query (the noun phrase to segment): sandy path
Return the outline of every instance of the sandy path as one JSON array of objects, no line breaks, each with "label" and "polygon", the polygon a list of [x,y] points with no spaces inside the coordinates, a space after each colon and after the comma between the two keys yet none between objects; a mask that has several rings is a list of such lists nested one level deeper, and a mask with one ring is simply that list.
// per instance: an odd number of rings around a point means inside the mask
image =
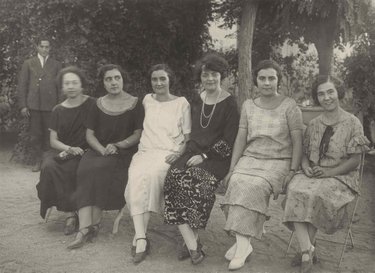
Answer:
[{"label": "sandy path", "polygon": [[[35,187],[39,175],[31,172],[27,167],[8,162],[11,146],[3,143],[0,151],[0,273],[21,272],[41,272],[60,273],[64,272],[81,273],[106,272],[228,272],[224,254],[234,241],[223,232],[224,217],[218,206],[222,197],[218,198],[206,231],[201,232],[201,237],[207,257],[202,264],[193,267],[189,260],[180,262],[175,258],[176,240],[175,228],[163,225],[161,217],[153,216],[150,225],[151,229],[148,235],[151,241],[151,255],[140,265],[134,267],[130,255],[130,245],[134,231],[128,212],[126,212],[120,224],[120,229],[118,235],[112,235],[111,231],[116,212],[105,212],[103,222],[103,226],[95,242],[86,244],[82,249],[70,251],[65,248],[67,244],[74,236],[64,236],[62,232],[64,219],[63,214],[53,209],[49,222],[45,223],[39,216],[39,202]],[[360,221],[353,226],[356,247],[346,252],[340,272],[375,272],[375,157],[369,157],[365,169],[364,189],[359,208]],[[267,232],[261,241],[253,240],[254,252],[250,261],[238,272],[298,272],[298,268],[290,268],[289,262],[298,246],[294,240],[290,254],[285,258],[285,252],[290,233],[280,222],[281,214],[280,204],[282,198],[277,202],[273,202],[271,206],[272,219],[266,225]],[[335,264],[339,256],[341,246],[335,242],[343,241],[343,233],[340,232],[333,236],[318,235],[318,245],[317,250],[321,261],[312,272],[335,272]]]}]

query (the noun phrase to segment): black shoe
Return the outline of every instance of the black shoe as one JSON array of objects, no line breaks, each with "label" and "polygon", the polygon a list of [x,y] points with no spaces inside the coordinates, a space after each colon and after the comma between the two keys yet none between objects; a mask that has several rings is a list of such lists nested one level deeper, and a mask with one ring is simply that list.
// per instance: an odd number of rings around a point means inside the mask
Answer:
[{"label": "black shoe", "polygon": [[82,247],[87,241],[91,241],[92,239],[93,234],[93,230],[92,226],[88,226],[79,230],[74,241],[69,244],[67,248],[70,249],[74,249]]},{"label": "black shoe", "polygon": [[180,260],[181,261],[186,259],[190,257],[190,254],[188,249],[185,243],[181,244],[178,244],[177,252],[177,256],[178,260]]},{"label": "black shoe", "polygon": [[77,214],[73,214],[75,215],[70,216],[65,219],[64,232],[65,235],[70,235],[77,231],[79,225],[78,222],[78,218]]},{"label": "black shoe", "polygon": [[204,252],[199,248],[196,249],[198,250],[190,250],[190,255],[192,264],[196,265],[200,263],[204,260],[205,256]]},{"label": "black shoe", "polygon": [[146,242],[146,246],[145,251],[137,253],[135,253],[133,260],[134,265],[135,264],[138,264],[142,262],[150,252],[150,243],[148,239],[146,238],[139,238],[135,240],[137,241],[140,240],[145,240]]}]

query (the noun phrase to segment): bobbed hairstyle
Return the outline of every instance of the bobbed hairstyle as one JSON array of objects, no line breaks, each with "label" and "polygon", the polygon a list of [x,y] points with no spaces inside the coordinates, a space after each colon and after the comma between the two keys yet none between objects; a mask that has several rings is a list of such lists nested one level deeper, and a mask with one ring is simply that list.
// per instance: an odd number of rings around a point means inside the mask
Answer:
[{"label": "bobbed hairstyle", "polygon": [[282,79],[282,72],[281,68],[278,63],[272,60],[263,60],[258,63],[253,72],[253,81],[254,85],[258,87],[257,84],[257,77],[260,70],[265,69],[274,69],[276,72],[278,80],[277,85],[279,89]]},{"label": "bobbed hairstyle", "polygon": [[102,90],[105,90],[104,85],[104,77],[107,71],[113,70],[115,69],[119,71],[122,77],[124,86],[130,83],[130,78],[126,70],[123,69],[120,65],[114,64],[105,64],[99,68],[98,74],[99,86]]},{"label": "bobbed hairstyle", "polygon": [[161,63],[162,64],[158,64],[151,66],[151,67],[148,72],[149,79],[150,79],[153,72],[155,71],[162,70],[166,72],[168,76],[169,80],[169,84],[170,88],[175,84],[176,79],[175,74],[173,71],[167,64]]},{"label": "bobbed hairstyle", "polygon": [[85,89],[87,85],[87,81],[84,71],[79,68],[75,66],[69,66],[60,70],[56,78],[57,85],[61,88],[62,88],[63,82],[63,78],[65,74],[71,73],[77,75],[79,78],[80,79],[82,88]]},{"label": "bobbed hairstyle", "polygon": [[201,78],[200,77],[203,69],[206,69],[214,71],[220,73],[221,79],[222,81],[226,76],[227,78],[228,69],[229,65],[225,58],[220,55],[217,53],[209,53],[205,55],[195,64],[194,74],[195,78],[199,83]]},{"label": "bobbed hairstyle", "polygon": [[313,100],[316,105],[320,106],[320,105],[317,92],[320,85],[328,82],[332,83],[337,91],[339,100],[341,100],[345,95],[345,91],[346,89],[343,81],[340,79],[330,75],[318,75],[314,81],[312,85],[312,91],[311,95]]}]

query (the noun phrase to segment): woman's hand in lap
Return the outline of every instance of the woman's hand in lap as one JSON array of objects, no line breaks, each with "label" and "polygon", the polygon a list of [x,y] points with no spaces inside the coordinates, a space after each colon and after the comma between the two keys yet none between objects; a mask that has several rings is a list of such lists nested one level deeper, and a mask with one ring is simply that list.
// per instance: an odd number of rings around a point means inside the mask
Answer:
[{"label": "woman's hand in lap", "polygon": [[203,162],[203,159],[201,155],[196,155],[192,157],[187,161],[187,164],[186,162],[187,167],[190,167],[195,166]]},{"label": "woman's hand in lap", "polygon": [[311,169],[313,170],[314,177],[319,178],[331,177],[332,175],[330,173],[330,169],[321,167],[322,166],[315,166]]},{"label": "woman's hand in lap", "polygon": [[167,162],[165,163],[172,164],[179,158],[180,154],[173,153],[175,154],[171,154],[167,156],[166,155],[165,162]]},{"label": "woman's hand in lap", "polygon": [[118,150],[116,146],[113,144],[108,144],[105,148],[104,153],[105,157],[106,155],[110,155],[117,154]]},{"label": "woman's hand in lap", "polygon": [[309,166],[307,167],[302,167],[304,174],[308,177],[313,177],[314,175],[313,169]]},{"label": "woman's hand in lap", "polygon": [[79,155],[83,155],[84,151],[82,148],[78,147],[69,147],[69,149],[67,151],[68,153],[76,156]]}]

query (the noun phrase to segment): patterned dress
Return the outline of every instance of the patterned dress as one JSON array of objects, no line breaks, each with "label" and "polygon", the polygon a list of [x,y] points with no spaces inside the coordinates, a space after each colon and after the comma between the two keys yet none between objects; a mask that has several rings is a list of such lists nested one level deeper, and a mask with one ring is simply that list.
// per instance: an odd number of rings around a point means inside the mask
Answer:
[{"label": "patterned dress", "polygon": [[[38,196],[41,201],[40,210],[40,215],[44,218],[48,208],[55,206],[59,211],[72,212],[76,210],[76,206],[71,198],[76,188],[76,173],[81,157],[74,157],[66,161],[60,162],[55,161],[54,158],[60,151],[52,149],[44,153],[43,158],[39,182],[36,187],[37,188]],[[85,130],[84,123],[90,109],[95,103],[95,99],[88,97],[84,103],[76,107],[68,108],[60,104],[56,105],[52,111],[49,129],[57,132],[58,140],[67,145],[87,149],[88,145],[85,138]]]},{"label": "patterned dress", "polygon": [[165,160],[167,156],[180,151],[184,147],[184,134],[190,134],[191,130],[191,122],[190,105],[184,97],[180,97],[171,101],[161,102],[154,99],[150,93],[144,97],[143,104],[145,111],[145,119],[143,123],[143,129],[138,151],[133,157],[129,170],[129,180],[125,192],[125,197],[131,216],[151,211],[158,213],[163,213],[164,198],[163,189],[165,177],[170,166]]},{"label": "patterned dress", "polygon": [[258,106],[251,100],[245,101],[242,108],[240,123],[239,127],[247,130],[247,145],[241,157],[235,167],[229,182],[228,188],[222,204],[222,208],[226,216],[225,230],[229,233],[238,233],[247,236],[261,238],[263,231],[263,224],[268,216],[267,212],[271,194],[276,190],[281,190],[282,184],[285,177],[289,172],[292,155],[292,144],[290,132],[294,130],[302,130],[302,115],[294,100],[286,97],[277,108],[271,109],[264,109]]},{"label": "patterned dress", "polygon": [[[186,151],[172,166],[169,170],[165,181],[164,190],[165,199],[164,218],[166,223],[175,225],[188,224],[192,229],[205,228],[215,200],[215,190],[217,189],[218,183],[228,172],[233,144],[236,136],[239,118],[236,103],[233,97],[231,95],[217,104],[211,120],[208,126],[204,129],[201,125],[200,119],[202,106],[202,101],[192,106],[192,128],[190,141],[188,142]],[[198,165],[191,167],[186,167],[186,163],[192,156],[201,154],[204,153],[209,157]],[[205,105],[206,116],[210,113],[214,105]],[[203,117],[203,125],[205,126],[208,120]]]},{"label": "patterned dress", "polygon": [[[83,156],[80,162],[77,172],[77,190],[75,194],[75,198],[78,209],[88,206],[96,206],[104,210],[115,210],[123,208],[125,204],[124,193],[128,177],[128,170],[132,157],[137,150],[136,146],[126,149],[120,149],[118,154],[113,155],[103,156],[96,151],[89,149]],[[102,105],[102,100],[100,97],[90,112],[86,123],[86,127],[94,131],[95,136],[104,147],[110,143],[121,141],[132,135],[135,130],[142,129],[142,125],[144,116],[144,111],[140,100],[136,99],[131,107],[125,111],[119,112],[108,112]]]},{"label": "patterned dress", "polygon": [[[358,177],[358,170],[354,170],[344,175],[340,175],[330,178],[309,178],[303,172],[297,173],[289,184],[285,201],[284,208],[283,222],[289,229],[294,229],[293,222],[306,222],[310,223],[320,230],[328,234],[332,234],[343,226],[347,218],[347,204],[351,202],[359,192]],[[319,116],[310,122],[305,134],[304,141],[304,152],[312,164],[332,168],[339,165],[353,154],[360,154],[364,148],[359,140],[364,138],[363,129],[359,120],[352,114],[345,112],[340,117],[340,121],[333,126],[333,134],[329,142],[328,148],[323,157],[319,157],[319,149],[323,134],[327,127],[323,121],[322,116]]]}]

